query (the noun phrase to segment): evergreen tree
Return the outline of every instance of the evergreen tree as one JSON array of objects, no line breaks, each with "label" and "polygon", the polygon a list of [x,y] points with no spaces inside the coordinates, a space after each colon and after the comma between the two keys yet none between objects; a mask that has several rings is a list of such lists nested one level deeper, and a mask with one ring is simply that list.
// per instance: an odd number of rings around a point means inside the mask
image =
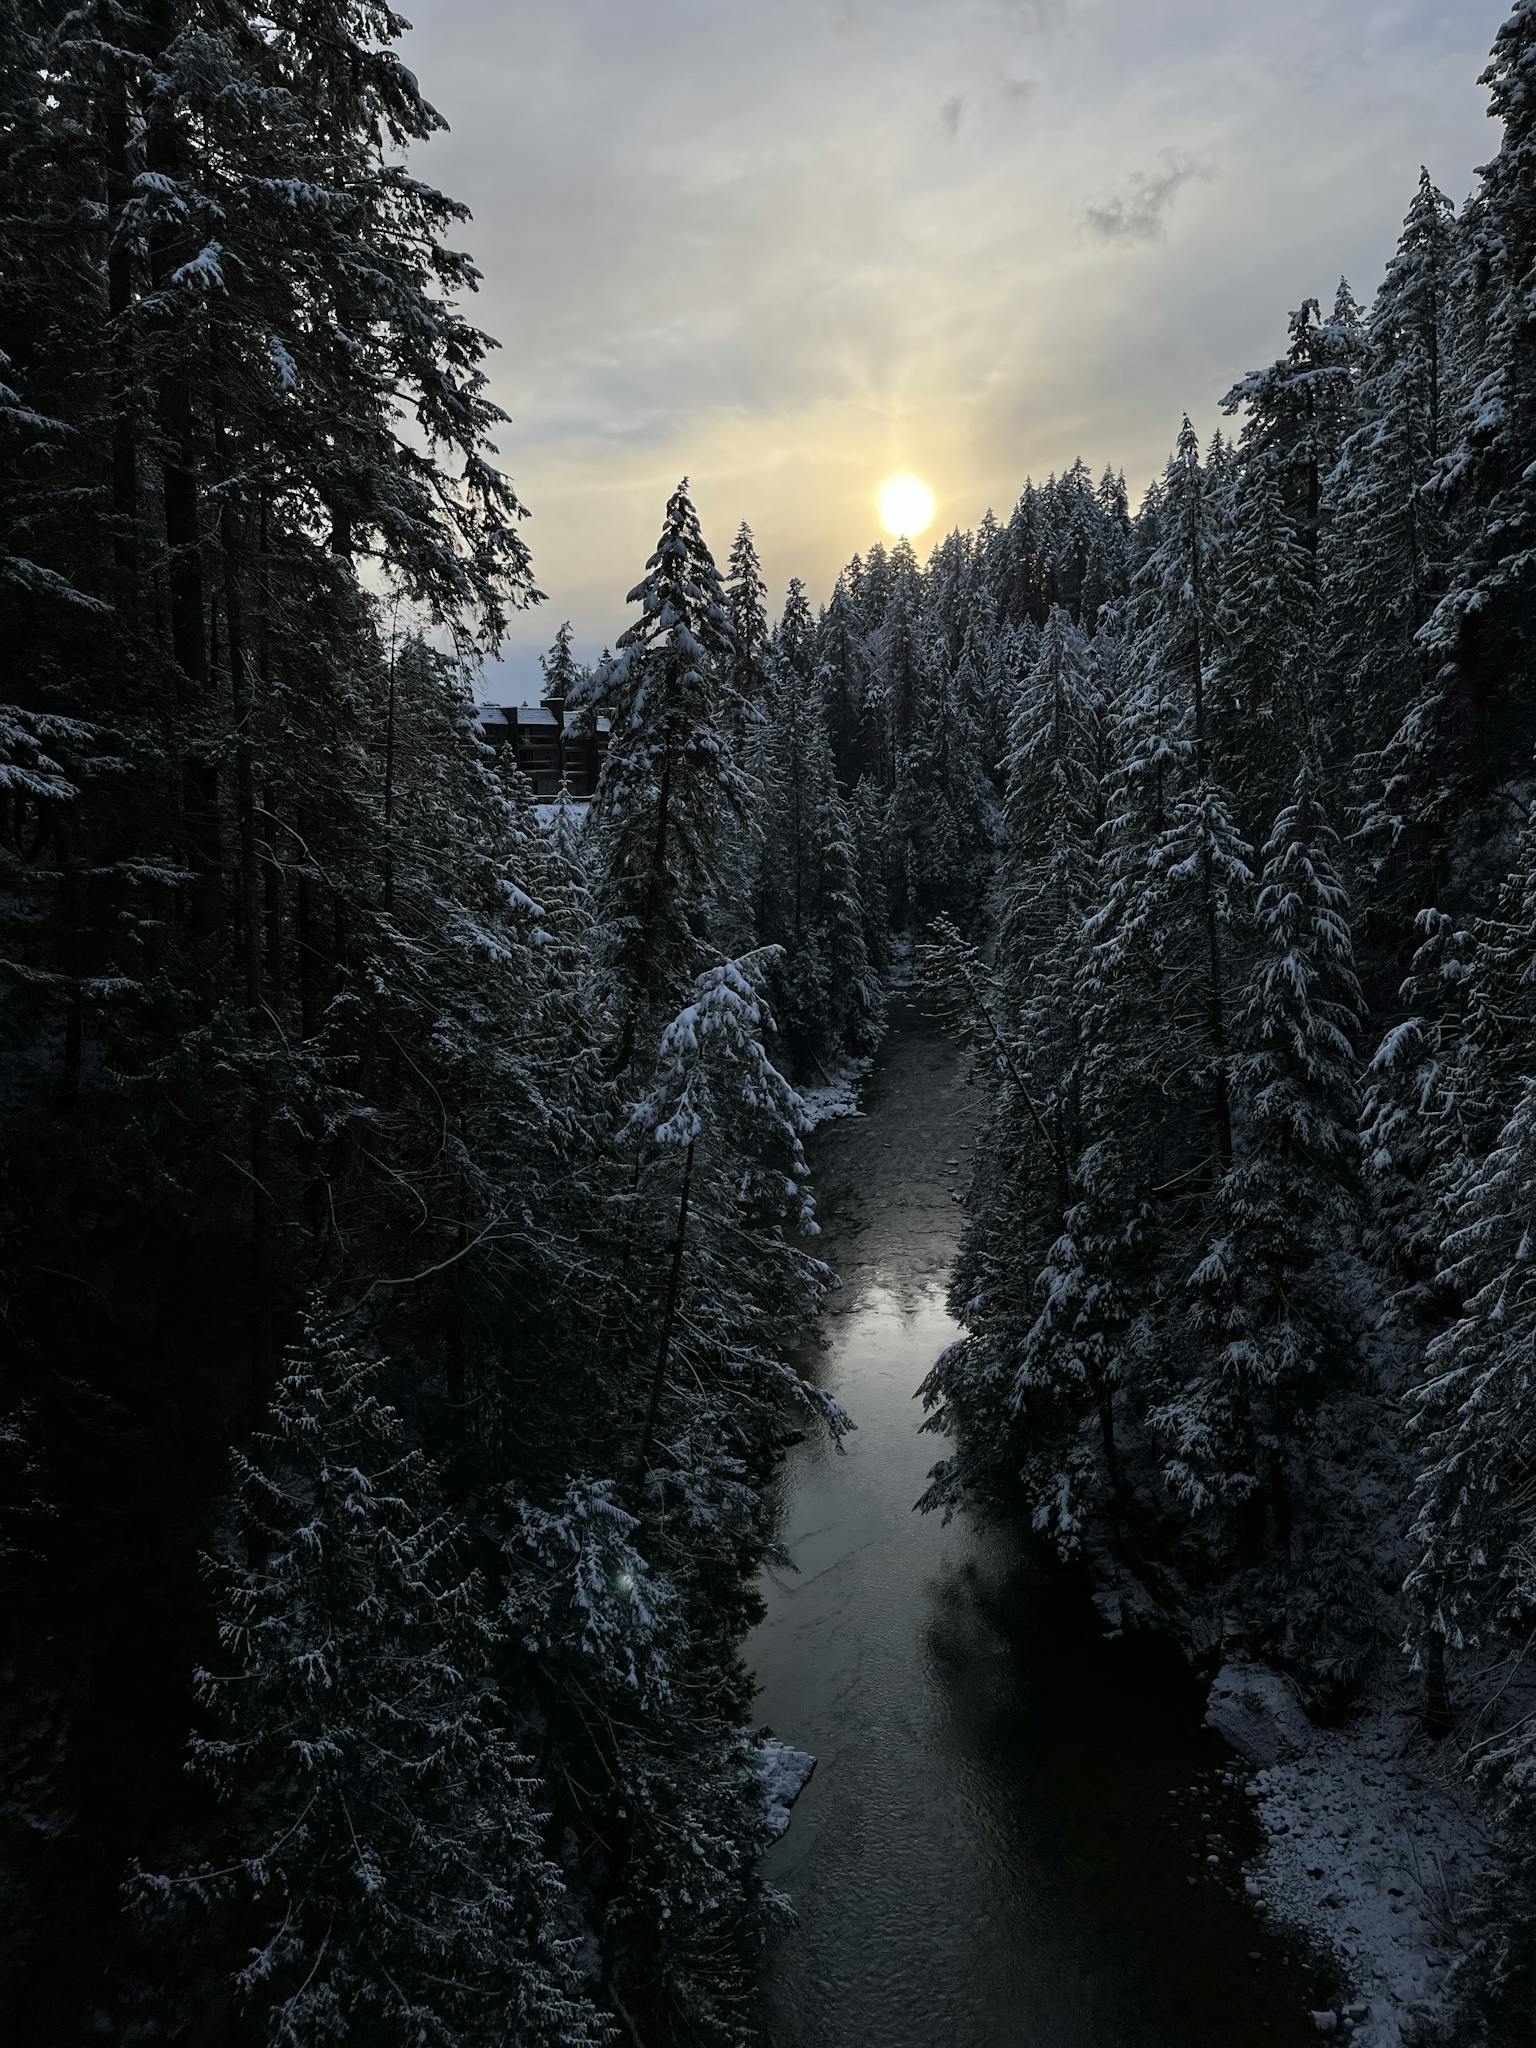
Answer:
[{"label": "evergreen tree", "polygon": [[[800,580],[791,578],[780,628],[774,638],[771,706],[760,739],[758,777],[764,800],[764,848],[759,877],[758,934],[763,942],[786,947],[794,971],[810,967],[805,957],[808,927],[818,882],[811,828],[813,762],[826,742],[818,727],[815,681],[816,661],[814,626]],[[793,1028],[805,1029],[816,1006],[814,996],[806,994],[806,1007],[794,1005]]]},{"label": "evergreen tree", "polygon": [[[821,1060],[846,1052],[862,1055],[874,1051],[884,1031],[885,995],[871,961],[869,926],[853,819],[836,785],[830,745],[819,718],[812,717],[800,752],[800,801],[785,810],[799,836],[780,845],[769,832],[769,858],[793,878],[789,894],[797,927],[783,934],[784,960],[777,976],[782,992],[777,1005],[786,1040],[797,1060]],[[772,925],[763,927],[768,938],[778,936]]]},{"label": "evergreen tree", "polygon": [[230,1837],[209,1866],[179,1879],[143,1878],[140,1890],[164,1899],[183,1889],[242,1931],[250,1946],[234,1986],[260,2037],[274,2047],[391,2035],[451,2044],[522,2040],[558,2044],[610,2039],[574,1968],[579,1928],[559,1873],[545,1858],[525,1760],[511,1743],[492,1681],[480,1590],[461,1562],[463,1532],[434,1496],[433,1475],[379,1391],[383,1367],[356,1351],[337,1320],[315,1312],[284,1361],[266,1430],[252,1455],[236,1453],[233,1540],[217,1574],[224,1671],[200,1671],[196,1687],[211,1730],[192,1739],[190,1765],[233,1811]]},{"label": "evergreen tree", "polygon": [[[609,1762],[620,1846],[610,1915],[621,1950],[637,1948],[647,1975],[660,1981],[674,2030],[746,2045],[754,2036],[756,1938],[763,1897],[754,1861],[765,1840],[760,1790],[744,1725],[752,1690],[735,1645],[760,1608],[740,1569],[741,1556],[759,1557],[767,1538],[767,1504],[752,1478],[803,1415],[839,1434],[849,1425],[837,1403],[802,1379],[782,1356],[815,1307],[828,1275],[791,1240],[814,1227],[803,1148],[807,1111],[765,1051],[773,1025],[759,986],[771,953],[707,969],[659,1040],[652,1086],[634,1102],[624,1136],[641,1163],[646,1208],[670,1223],[648,1352],[644,1405],[630,1449],[629,1490],[638,1520],[633,1544],[680,1602],[668,1701],[618,1707]],[[611,1679],[598,1675],[600,1695],[612,1696]]]},{"label": "evergreen tree", "polygon": [[833,750],[834,764],[840,787],[850,793],[864,772],[875,772],[881,757],[880,739],[874,728],[869,696],[870,680],[864,635],[846,572],[839,580],[820,625],[820,653],[816,685],[820,711]]},{"label": "evergreen tree", "polygon": [[571,795],[568,782],[563,777],[561,787],[549,808],[548,839],[550,848],[565,865],[574,883],[585,884],[587,874],[586,811]]},{"label": "evergreen tree", "polygon": [[[1460,1314],[1432,1340],[1425,1354],[1427,1377],[1415,1396],[1422,1447],[1414,1536],[1420,1552],[1408,1584],[1421,1606],[1429,1691],[1427,1705],[1432,1732],[1444,1732],[1449,1709],[1444,1672],[1449,1655],[1482,1645],[1524,1641],[1533,1604],[1527,1440],[1533,1393],[1529,1222],[1533,1193],[1533,1085],[1526,1081],[1487,1155],[1467,1154],[1443,1251],[1442,1279],[1462,1299]],[[1483,1767],[1505,1774],[1517,1798],[1529,1799],[1532,1763],[1529,1726],[1522,1721],[1507,1729],[1497,1725],[1481,1747]]]},{"label": "evergreen tree", "polygon": [[1324,553],[1331,665],[1339,747],[1362,754],[1361,777],[1380,777],[1377,751],[1390,738],[1424,686],[1426,653],[1417,640],[1443,582],[1446,539],[1442,512],[1430,487],[1446,445],[1453,346],[1454,220],[1450,203],[1421,170],[1419,186],[1369,318],[1365,359],[1359,389],[1360,424],[1346,442],[1330,490],[1336,512]]},{"label": "evergreen tree", "polygon": [[1490,114],[1502,122],[1501,144],[1464,219],[1453,436],[1434,479],[1435,512],[1449,522],[1451,534],[1443,591],[1419,637],[1424,659],[1419,686],[1386,752],[1382,823],[1395,832],[1405,822],[1426,850],[1437,899],[1468,872],[1487,878],[1485,849],[1500,828],[1504,789],[1529,759],[1534,737],[1528,707],[1533,657],[1530,588],[1536,529],[1536,401],[1529,280],[1536,251],[1532,166],[1536,154],[1536,18],[1521,0],[1499,31],[1483,81],[1490,89]]},{"label": "evergreen tree", "polygon": [[731,548],[725,587],[725,603],[731,650],[729,674],[734,720],[731,739],[741,763],[757,762],[763,727],[769,716],[773,689],[770,634],[767,615],[767,593],[751,527],[743,520]]},{"label": "evergreen tree", "polygon": [[614,1032],[613,1070],[622,1075],[706,956],[712,927],[721,921],[722,849],[749,805],[750,792],[731,756],[728,733],[734,711],[724,674],[732,649],[720,582],[684,482],[671,496],[658,546],[628,601],[641,607],[641,617],[620,636],[616,658],[597,681],[612,720],[610,747],[595,807],[602,866],[596,907],[607,1008]]},{"label": "evergreen tree", "polygon": [[1272,476],[1262,467],[1249,473],[1240,489],[1213,621],[1216,655],[1213,667],[1214,752],[1231,777],[1241,781],[1246,816],[1276,800],[1278,782],[1311,739],[1317,700],[1314,662],[1315,602],[1305,552],[1293,534]]},{"label": "evergreen tree", "polygon": [[[1177,451],[1164,478],[1159,544],[1139,574],[1138,649],[1141,671],[1116,711],[1116,773],[1105,826],[1105,889],[1088,927],[1099,952],[1094,972],[1096,1031],[1109,1061],[1129,1053],[1115,1086],[1144,1102],[1177,1073],[1179,1090],[1197,1082],[1205,1096],[1210,1169],[1222,1171],[1231,1161],[1230,1039],[1233,969],[1227,926],[1242,918],[1251,873],[1215,753],[1210,681],[1213,537],[1198,442],[1186,417]],[[1162,1030],[1148,1035],[1137,1014],[1157,1016]]]},{"label": "evergreen tree", "polygon": [[567,620],[559,629],[554,642],[540,662],[544,683],[543,697],[546,701],[563,705],[577,697],[579,693],[580,672],[572,651],[572,626]]},{"label": "evergreen tree", "polygon": [[1267,1486],[1280,1539],[1290,1539],[1289,1464],[1326,1387],[1326,1363],[1347,1357],[1347,1336],[1328,1286],[1328,1259],[1348,1248],[1357,1212],[1357,1066],[1354,1039],[1361,1007],[1338,841],[1319,806],[1314,771],[1306,762],[1263,850],[1256,903],[1254,960],[1235,1030],[1239,1155],[1216,1187],[1208,1245],[1191,1282],[1196,1327],[1212,1349],[1157,1419],[1175,1443],[1174,1486],[1195,1503]]},{"label": "evergreen tree", "polygon": [[1285,513],[1307,555],[1315,584],[1325,518],[1325,488],[1353,420],[1355,379],[1359,365],[1360,343],[1358,309],[1342,280],[1332,321],[1324,323],[1316,298],[1307,299],[1290,318],[1288,351],[1278,362],[1239,381],[1222,401],[1225,412],[1248,411],[1240,446],[1248,468],[1267,473],[1280,495]]},{"label": "evergreen tree", "polygon": [[961,905],[963,917],[979,913],[985,902],[996,835],[994,794],[984,768],[982,736],[969,703],[970,686],[967,674],[949,669],[941,636],[931,629],[917,637],[908,672],[911,708],[903,742],[895,747],[891,807],[892,847],[899,855],[889,878],[892,913],[898,924],[922,922],[937,909]]}]

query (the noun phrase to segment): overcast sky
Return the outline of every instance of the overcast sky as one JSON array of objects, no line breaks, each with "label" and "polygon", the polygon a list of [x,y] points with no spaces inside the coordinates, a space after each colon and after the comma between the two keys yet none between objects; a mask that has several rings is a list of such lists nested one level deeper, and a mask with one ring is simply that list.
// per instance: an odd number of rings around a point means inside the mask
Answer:
[{"label": "overcast sky", "polygon": [[1375,287],[1423,161],[1458,204],[1497,140],[1477,80],[1506,0],[724,0],[404,0],[416,24],[404,54],[451,129],[420,155],[417,171],[474,208],[464,239],[485,275],[477,318],[503,345],[491,364],[504,463],[533,514],[526,530],[548,602],[517,623],[506,662],[516,694],[532,694],[532,658],[568,616],[586,656],[619,631],[671,486],[686,472],[718,558],[744,516],[755,528],[772,589],[797,572],[821,601],[844,560],[878,536],[877,488],[894,470],[918,472],[937,493],[939,530],[1009,509],[1021,485],[1073,460],[1124,465],[1136,494],[1163,464],[1186,406],[1205,437],[1235,376],[1282,349],[1287,310],[1348,276],[1363,300]]}]

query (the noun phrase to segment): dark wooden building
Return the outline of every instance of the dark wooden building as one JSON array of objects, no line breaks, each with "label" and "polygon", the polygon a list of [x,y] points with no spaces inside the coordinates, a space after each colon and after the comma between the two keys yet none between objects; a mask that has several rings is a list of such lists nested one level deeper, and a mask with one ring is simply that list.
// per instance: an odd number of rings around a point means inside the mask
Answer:
[{"label": "dark wooden building", "polygon": [[548,698],[536,705],[483,702],[478,707],[483,736],[494,748],[513,745],[518,762],[540,799],[553,799],[564,781],[573,797],[585,799],[593,796],[609,742],[610,723],[606,717],[568,717],[563,699]]}]

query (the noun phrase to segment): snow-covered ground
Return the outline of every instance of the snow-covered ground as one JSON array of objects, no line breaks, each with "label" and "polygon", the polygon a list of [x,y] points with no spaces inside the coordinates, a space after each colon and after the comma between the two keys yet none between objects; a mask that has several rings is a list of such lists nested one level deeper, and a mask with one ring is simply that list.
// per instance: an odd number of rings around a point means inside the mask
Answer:
[{"label": "snow-covered ground", "polygon": [[758,1773],[762,1783],[767,1825],[774,1835],[783,1835],[790,1823],[790,1810],[815,1770],[816,1758],[808,1752],[794,1748],[773,1737],[764,1737],[757,1745]]},{"label": "snow-covered ground", "polygon": [[1361,1710],[1340,1728],[1313,1727],[1282,1677],[1259,1667],[1228,1665],[1213,1684],[1207,1718],[1255,1769],[1243,1774],[1266,1839],[1243,1881],[1258,1907],[1333,1959],[1342,1988],[1338,2007],[1313,2015],[1320,2033],[1349,2038],[1362,2048],[1406,2048],[1447,2039],[1448,1985],[1463,1948],[1465,1910],[1475,1887],[1492,1873],[1492,1845],[1452,1753],[1425,1741],[1409,1708],[1389,1700]]},{"label": "snow-covered ground", "polygon": [[894,992],[908,991],[916,987],[917,973],[914,943],[909,934],[893,934],[888,942],[888,963],[883,977],[887,988]]},{"label": "snow-covered ground", "polygon": [[872,1059],[843,1057],[824,1070],[826,1078],[823,1085],[812,1087],[801,1086],[797,1091],[810,1112],[812,1130],[832,1120],[862,1115],[860,1096],[861,1085],[873,1064]]}]

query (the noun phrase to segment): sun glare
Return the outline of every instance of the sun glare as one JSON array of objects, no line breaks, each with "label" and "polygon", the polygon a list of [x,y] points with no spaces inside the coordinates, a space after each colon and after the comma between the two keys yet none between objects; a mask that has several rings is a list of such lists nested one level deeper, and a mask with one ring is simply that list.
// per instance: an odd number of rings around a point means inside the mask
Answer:
[{"label": "sun glare", "polygon": [[880,514],[886,528],[893,536],[914,538],[924,532],[932,522],[935,514],[934,494],[925,483],[913,475],[903,475],[891,479],[883,486],[880,496]]}]

